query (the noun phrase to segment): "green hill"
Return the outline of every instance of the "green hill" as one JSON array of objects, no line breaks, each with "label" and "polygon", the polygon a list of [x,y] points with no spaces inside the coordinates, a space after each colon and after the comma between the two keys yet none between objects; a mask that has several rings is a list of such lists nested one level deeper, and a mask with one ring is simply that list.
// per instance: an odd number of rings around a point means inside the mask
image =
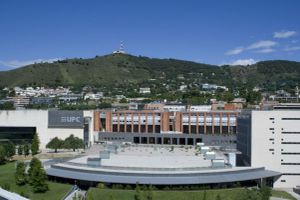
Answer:
[{"label": "green hill", "polygon": [[288,61],[266,61],[257,63],[246,67],[242,66],[218,66],[173,59],[160,59],[120,54],[110,54],[112,55],[98,56],[92,59],[70,59],[59,61],[52,63],[42,63],[34,64],[8,71],[4,71],[0,72],[0,86],[56,86],[60,85],[67,86],[79,86],[90,85],[98,87],[123,86],[132,85],[147,86],[150,80],[155,80],[156,82],[175,84],[181,84],[181,82],[189,83],[214,83],[224,85],[231,87],[244,83],[250,86],[258,86],[265,87],[271,85],[294,85],[300,83],[300,63]]}]

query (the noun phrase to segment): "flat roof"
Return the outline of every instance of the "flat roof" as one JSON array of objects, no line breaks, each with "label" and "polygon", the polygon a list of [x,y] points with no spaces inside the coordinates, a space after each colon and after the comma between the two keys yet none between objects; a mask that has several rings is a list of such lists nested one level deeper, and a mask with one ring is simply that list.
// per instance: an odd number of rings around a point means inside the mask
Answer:
[{"label": "flat roof", "polygon": [[[203,154],[199,154],[198,150],[193,147],[188,147],[172,146],[165,147],[153,145],[145,146],[124,146],[115,153],[110,153],[110,159],[101,159],[101,166],[95,166],[87,165],[87,158],[99,158],[100,150],[106,149],[101,145],[94,145],[91,149],[87,151],[87,155],[65,162],[52,165],[47,171],[47,175],[62,177],[79,180],[114,183],[135,184],[138,182],[142,184],[201,184],[212,183],[231,182],[258,179],[280,175],[280,173],[272,171],[266,170],[262,167],[258,168],[248,167],[233,167],[227,165],[217,168],[211,168],[211,160],[206,160]],[[226,157],[222,151],[216,151],[216,159],[223,159],[227,162]]]}]

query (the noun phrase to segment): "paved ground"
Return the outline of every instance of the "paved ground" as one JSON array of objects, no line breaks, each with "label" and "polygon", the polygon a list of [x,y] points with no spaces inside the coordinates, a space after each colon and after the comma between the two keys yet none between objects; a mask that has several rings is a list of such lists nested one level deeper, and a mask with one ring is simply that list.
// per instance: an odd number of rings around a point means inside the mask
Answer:
[{"label": "paved ground", "polygon": [[[126,167],[159,168],[175,168],[198,167],[207,167],[211,166],[211,161],[204,159],[203,153],[201,154],[193,147],[173,147],[145,146],[128,146],[119,148],[116,154],[114,153],[110,153],[110,159],[105,159],[101,160],[101,165],[104,166]],[[78,158],[71,161],[73,162],[86,163],[87,157],[99,157],[99,151],[105,149],[100,145],[95,145],[85,153],[89,155],[89,156]],[[224,155],[220,154],[216,154],[218,158],[224,158]]]}]

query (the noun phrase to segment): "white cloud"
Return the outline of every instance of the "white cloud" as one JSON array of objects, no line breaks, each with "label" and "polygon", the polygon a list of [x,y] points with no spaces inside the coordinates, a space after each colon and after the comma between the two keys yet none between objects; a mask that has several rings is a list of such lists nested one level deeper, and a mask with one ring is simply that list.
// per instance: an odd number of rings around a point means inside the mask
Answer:
[{"label": "white cloud", "polygon": [[276,38],[288,38],[293,36],[297,34],[297,32],[295,31],[290,31],[282,30],[284,31],[274,32],[273,37]]},{"label": "white cloud", "polygon": [[262,40],[251,44],[247,49],[257,49],[266,48],[270,48],[276,46],[278,43],[274,41],[268,40]]},{"label": "white cloud", "polygon": [[294,46],[292,47],[287,47],[283,50],[286,51],[296,51],[300,50],[300,46]]},{"label": "white cloud", "polygon": [[51,59],[42,59],[26,60],[18,60],[4,61],[0,61],[0,64],[4,66],[6,66],[12,68],[17,68],[23,66],[30,65],[30,64],[46,62],[51,63],[55,61],[60,60],[60,58],[53,58]]},{"label": "white cloud", "polygon": [[231,65],[240,65],[245,66],[254,64],[258,61],[253,60],[255,59],[249,58],[251,59],[239,59],[234,61],[228,64]]},{"label": "white cloud", "polygon": [[254,52],[261,53],[270,53],[275,51],[276,50],[272,48],[279,44],[278,43],[274,41],[268,40],[262,40],[255,42],[251,44],[247,47],[245,48],[241,47],[237,47],[225,53],[225,55],[237,55],[245,51],[253,50],[257,50]]},{"label": "white cloud", "polygon": [[258,53],[270,53],[275,51],[275,49],[269,48],[264,48],[259,50],[255,51]]},{"label": "white cloud", "polygon": [[294,44],[298,43],[298,40],[293,40],[290,42]]},{"label": "white cloud", "polygon": [[242,47],[237,47],[234,49],[230,50],[224,54],[228,55],[237,55],[243,52],[244,50],[244,48]]}]

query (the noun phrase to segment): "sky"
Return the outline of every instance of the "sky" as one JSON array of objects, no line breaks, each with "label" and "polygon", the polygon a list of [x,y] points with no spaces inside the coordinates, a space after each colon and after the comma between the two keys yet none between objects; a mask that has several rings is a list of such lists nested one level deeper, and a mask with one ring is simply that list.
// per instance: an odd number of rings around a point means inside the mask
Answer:
[{"label": "sky", "polygon": [[120,40],[124,43],[125,51],[133,55],[139,55],[158,58],[173,58],[218,65],[229,64],[251,64],[259,61],[279,59],[300,61],[300,0],[292,0],[191,0],[111,0],[107,1],[97,0],[28,0],[24,1],[16,0],[0,0],[0,70],[7,70],[37,62],[52,62],[59,59],[72,58],[90,58],[108,54],[119,48]]}]

